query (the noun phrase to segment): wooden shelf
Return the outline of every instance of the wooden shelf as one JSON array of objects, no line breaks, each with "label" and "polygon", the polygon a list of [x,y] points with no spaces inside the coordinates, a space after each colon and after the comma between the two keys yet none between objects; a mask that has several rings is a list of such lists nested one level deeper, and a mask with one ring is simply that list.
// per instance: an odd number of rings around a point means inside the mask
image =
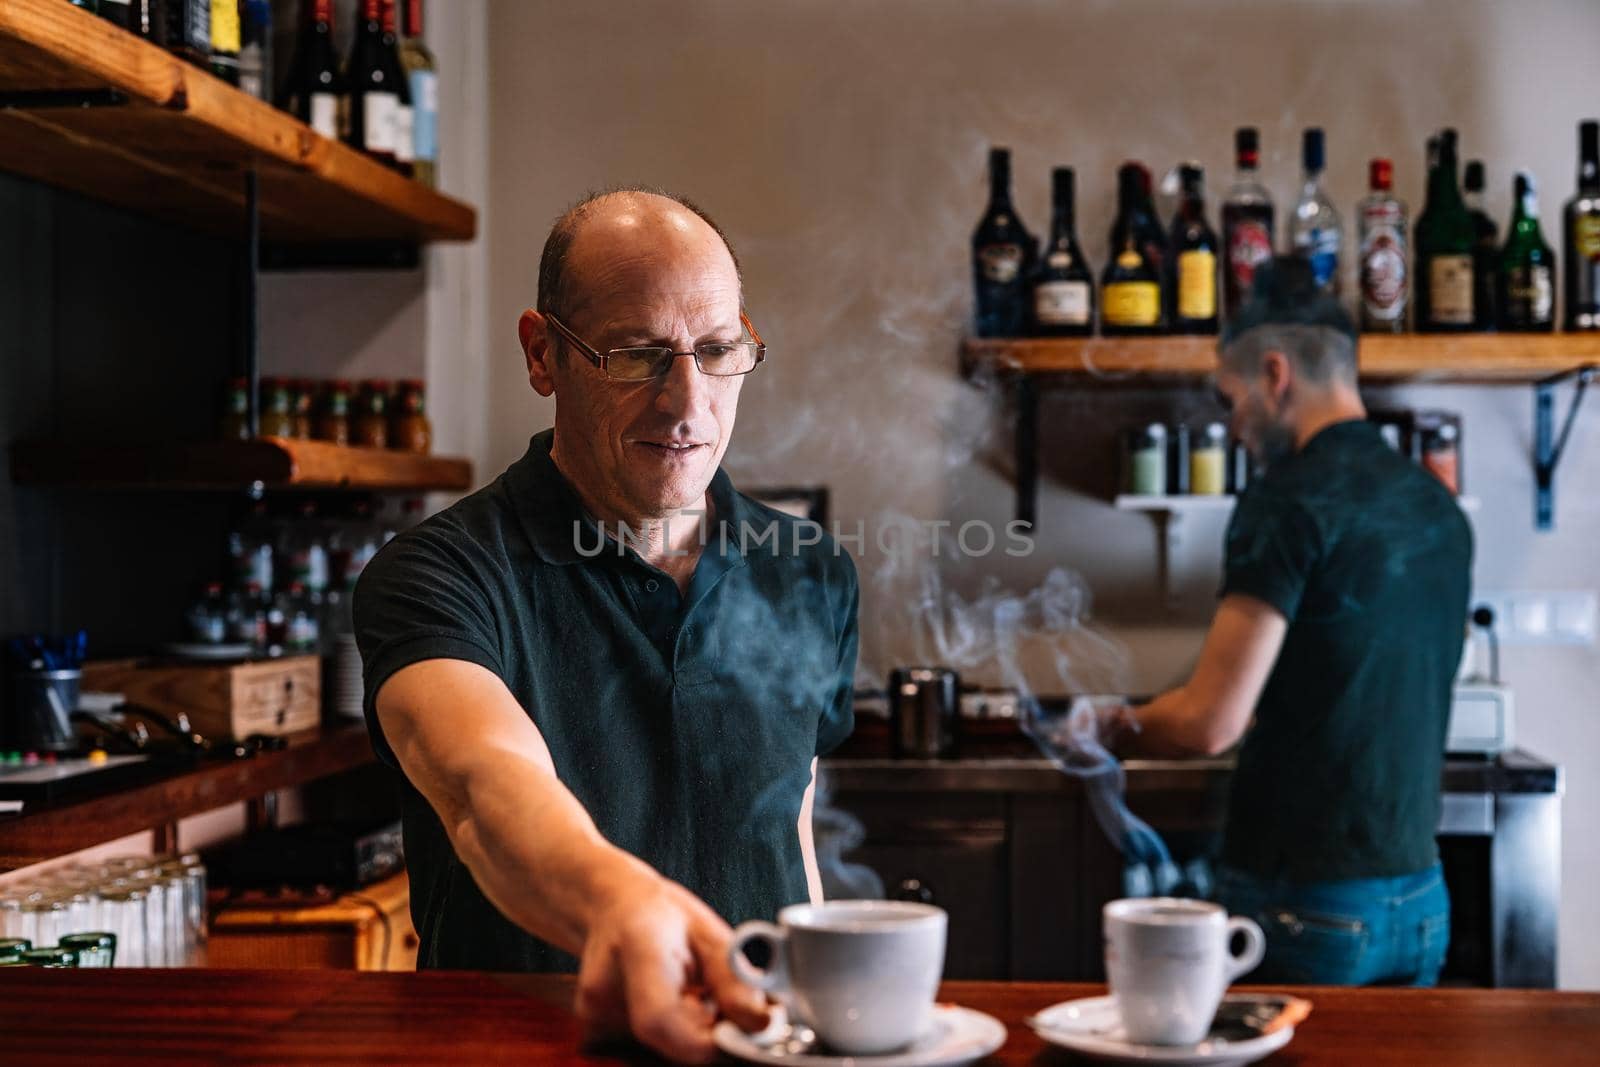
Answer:
[{"label": "wooden shelf", "polygon": [[0,818],[0,871],[11,870],[55,858],[197,814],[370,764],[376,760],[365,725],[353,723],[290,737],[290,747],[278,752],[265,752],[249,759],[205,762],[194,768],[134,787],[79,800],[26,808],[21,816]]},{"label": "wooden shelf", "polygon": [[473,488],[471,462],[459,458],[419,455],[390,450],[341,446],[326,442],[268,437],[250,441],[177,443],[146,445],[87,444],[57,441],[18,441],[11,447],[11,477],[15,484],[107,489],[227,490],[248,489],[259,483],[265,488],[366,490],[373,491],[461,491]]},{"label": "wooden shelf", "polygon": [[[1578,334],[1363,335],[1359,345],[1362,379],[1371,383],[1527,383],[1600,360],[1599,332]],[[1209,376],[1216,368],[1216,337],[1165,337],[995,340],[966,340],[962,350],[963,369],[969,374],[986,368],[1001,372],[1106,384],[1136,384],[1145,380],[1187,380]]]},{"label": "wooden shelf", "polygon": [[[292,117],[94,15],[61,0],[5,0],[0,3],[0,92],[11,106],[0,110],[0,169],[204,232],[243,235],[246,215],[245,172],[253,167],[259,175],[262,239],[286,243],[420,242],[471,239],[477,229],[474,209],[404,177],[348,147],[322,137]],[[119,93],[126,102],[85,108],[45,97],[49,93],[105,92]]]}]

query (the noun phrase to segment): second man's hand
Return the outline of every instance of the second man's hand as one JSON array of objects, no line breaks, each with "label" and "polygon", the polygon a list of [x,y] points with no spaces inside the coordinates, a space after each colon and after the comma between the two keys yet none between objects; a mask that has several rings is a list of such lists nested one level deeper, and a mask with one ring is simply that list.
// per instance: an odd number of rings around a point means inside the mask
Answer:
[{"label": "second man's hand", "polygon": [[710,1031],[720,1015],[749,1031],[762,1030],[768,1023],[766,996],[738,981],[727,962],[733,933],[725,921],[686,889],[640,865],[629,871],[595,905],[581,954],[575,1009],[591,1040],[628,1034],[660,1054],[682,1063],[708,1063],[717,1055]]}]

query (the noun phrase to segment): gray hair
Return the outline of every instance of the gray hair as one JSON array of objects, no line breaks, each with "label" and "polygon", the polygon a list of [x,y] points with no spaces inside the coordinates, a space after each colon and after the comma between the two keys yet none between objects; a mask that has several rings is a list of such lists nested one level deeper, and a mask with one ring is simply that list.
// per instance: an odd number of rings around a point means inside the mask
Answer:
[{"label": "gray hair", "polygon": [[1313,384],[1326,385],[1335,381],[1354,385],[1358,379],[1358,363],[1356,341],[1347,334],[1330,326],[1298,324],[1269,324],[1253,327],[1220,348],[1219,359],[1223,368],[1245,379],[1255,378],[1260,372],[1266,354],[1270,351],[1282,352],[1300,377]]}]

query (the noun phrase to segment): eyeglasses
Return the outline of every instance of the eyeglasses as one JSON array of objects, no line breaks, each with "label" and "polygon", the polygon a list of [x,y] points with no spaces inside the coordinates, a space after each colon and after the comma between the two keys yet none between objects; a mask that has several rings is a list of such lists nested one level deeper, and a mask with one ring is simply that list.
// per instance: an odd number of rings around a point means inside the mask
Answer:
[{"label": "eyeglasses", "polygon": [[748,374],[764,360],[766,347],[746,315],[741,311],[740,322],[753,340],[733,342],[701,342],[689,352],[679,352],[665,346],[638,346],[613,349],[603,353],[586,343],[552,313],[544,316],[557,332],[611,380],[645,381],[667,376],[676,357],[692,354],[700,372],[709,376],[730,377]]}]

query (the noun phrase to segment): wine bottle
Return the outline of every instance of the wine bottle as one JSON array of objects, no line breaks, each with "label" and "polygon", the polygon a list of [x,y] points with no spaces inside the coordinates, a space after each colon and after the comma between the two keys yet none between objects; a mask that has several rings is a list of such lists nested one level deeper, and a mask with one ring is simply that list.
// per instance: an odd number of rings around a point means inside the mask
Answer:
[{"label": "wine bottle", "polygon": [[1094,317],[1093,279],[1075,232],[1075,173],[1071,167],[1057,167],[1052,172],[1053,208],[1049,241],[1042,253],[1032,286],[1032,334],[1040,336],[1083,336],[1092,333]]},{"label": "wine bottle", "polygon": [[1111,231],[1108,262],[1102,276],[1102,333],[1109,336],[1164,333],[1163,261],[1152,255],[1148,233],[1155,220],[1149,205],[1149,173],[1140,163],[1124,163],[1118,173],[1118,212]]},{"label": "wine bottle", "polygon": [[333,0],[311,0],[303,5],[303,19],[294,56],[278,106],[329,139],[339,139],[343,124],[341,114],[345,107],[344,86],[333,41]]},{"label": "wine bottle", "polygon": [[1302,192],[1290,221],[1290,244],[1293,252],[1309,261],[1316,284],[1326,293],[1337,296],[1340,290],[1341,222],[1337,211],[1323,189],[1322,181],[1325,164],[1325,137],[1320,127],[1304,130],[1302,150],[1304,176]]},{"label": "wine bottle", "polygon": [[133,12],[131,0],[100,0],[97,14],[123,29],[131,29]]},{"label": "wine bottle", "polygon": [[210,0],[209,26],[210,34],[210,52],[209,69],[213,74],[232,85],[239,85],[239,58],[242,42],[241,37],[240,12],[238,0]]},{"label": "wine bottle", "polygon": [[1456,131],[1447,128],[1439,136],[1437,165],[1431,169],[1426,203],[1413,231],[1416,254],[1416,329],[1421,332],[1471,331],[1475,320],[1473,257],[1477,240],[1476,230],[1461,195],[1458,180]]},{"label": "wine bottle", "polygon": [[405,70],[413,109],[414,177],[424,185],[434,187],[437,183],[438,139],[438,103],[436,61],[424,42],[423,0],[406,0],[406,15],[401,60]]},{"label": "wine bottle", "polygon": [[1251,292],[1255,271],[1260,263],[1270,260],[1273,251],[1274,209],[1270,195],[1260,183],[1257,172],[1259,163],[1259,133],[1253,126],[1237,129],[1235,136],[1236,174],[1222,209],[1224,256],[1223,276],[1225,312],[1230,317],[1236,314]]},{"label": "wine bottle", "polygon": [[1369,332],[1398,333],[1405,329],[1410,286],[1407,264],[1407,206],[1392,193],[1393,166],[1389,158],[1372,159],[1369,168],[1370,193],[1359,205],[1359,249],[1361,305],[1360,315],[1362,330]]},{"label": "wine bottle", "polygon": [[989,155],[990,199],[988,207],[973,235],[972,248],[975,289],[975,328],[979,337],[1015,337],[1023,334],[1027,317],[1028,280],[1035,256],[1036,241],[1017,216],[1011,201],[1010,151],[1004,148],[992,148]]},{"label": "wine bottle", "polygon": [[171,0],[132,0],[129,29],[139,37],[161,47],[166,47],[168,26],[165,5]]},{"label": "wine bottle", "polygon": [[357,30],[346,67],[348,97],[343,113],[345,120],[343,138],[348,144],[387,165],[393,166],[395,161],[393,138],[396,124],[395,111],[399,105],[396,89],[390,78],[383,43],[382,0],[362,0],[362,21]]},{"label": "wine bottle", "polygon": [[241,90],[262,100],[271,101],[274,97],[272,81],[274,73],[273,50],[273,15],[270,0],[242,0],[240,5],[241,45],[239,56],[239,83]]},{"label": "wine bottle", "polygon": [[394,168],[408,176],[412,176],[414,157],[414,115],[407,74],[400,57],[398,0],[382,0],[383,31],[382,48],[388,83],[394,87],[396,103],[391,113],[393,126],[389,137],[394,150]]},{"label": "wine bottle", "polygon": [[1588,120],[1580,124],[1580,142],[1578,187],[1574,196],[1565,206],[1563,222],[1563,255],[1565,259],[1565,330],[1600,330],[1600,122]]},{"label": "wine bottle", "polygon": [[1168,318],[1173,334],[1216,334],[1218,329],[1217,268],[1218,240],[1205,218],[1203,194],[1203,169],[1193,163],[1179,167],[1181,195],[1178,209],[1171,226],[1167,272]]},{"label": "wine bottle", "polygon": [[203,68],[208,68],[211,45],[211,0],[163,0],[166,25],[165,37],[166,47],[186,61]]},{"label": "wine bottle", "polygon": [[1514,183],[1514,212],[1503,249],[1500,254],[1497,274],[1499,327],[1506,331],[1545,332],[1553,330],[1555,322],[1555,257],[1553,249],[1545,242],[1539,223],[1536,179],[1530,172],[1517,172]]},{"label": "wine bottle", "polygon": [[1472,219],[1476,238],[1474,249],[1474,328],[1480,330],[1493,330],[1496,321],[1495,300],[1499,245],[1497,226],[1484,208],[1485,168],[1481,160],[1472,160],[1466,164],[1463,175],[1463,200]]}]

